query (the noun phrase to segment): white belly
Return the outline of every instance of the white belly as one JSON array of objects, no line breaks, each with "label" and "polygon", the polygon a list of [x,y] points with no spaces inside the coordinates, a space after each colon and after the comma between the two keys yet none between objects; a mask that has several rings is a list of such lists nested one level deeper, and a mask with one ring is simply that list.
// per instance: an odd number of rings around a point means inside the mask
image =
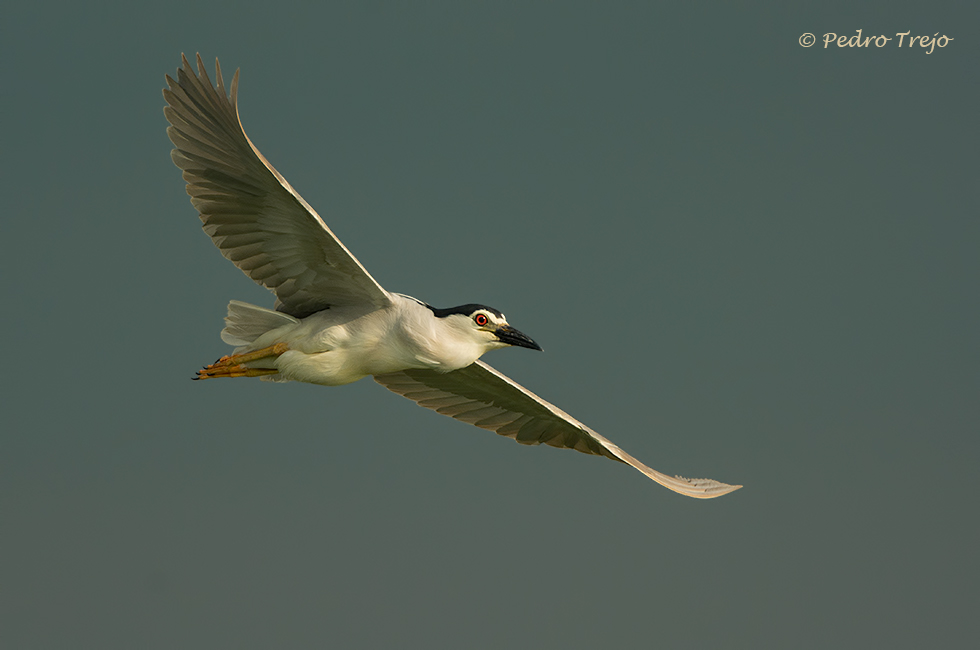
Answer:
[{"label": "white belly", "polygon": [[279,371],[279,379],[297,381],[330,386],[343,385],[357,381],[369,375],[384,374],[410,368],[421,368],[427,366],[418,361],[393,357],[387,359],[359,350],[348,348],[340,348],[330,351],[311,353],[294,350],[287,351],[275,360],[274,365]]},{"label": "white belly", "polygon": [[322,352],[312,354],[294,350],[290,350],[276,359],[275,364],[280,374],[280,379],[332,386],[348,384],[361,379],[369,374],[357,364],[351,364],[346,350],[338,350]]}]

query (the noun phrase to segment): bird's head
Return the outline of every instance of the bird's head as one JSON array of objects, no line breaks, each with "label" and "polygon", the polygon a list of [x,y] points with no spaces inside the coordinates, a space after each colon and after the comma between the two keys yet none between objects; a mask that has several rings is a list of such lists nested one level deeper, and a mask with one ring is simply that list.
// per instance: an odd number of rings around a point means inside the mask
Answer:
[{"label": "bird's head", "polygon": [[462,335],[481,343],[487,351],[509,346],[523,347],[535,350],[541,350],[540,346],[529,337],[507,323],[505,316],[496,309],[478,304],[468,304],[446,309],[438,309],[429,307],[437,318],[445,319],[445,323]]}]

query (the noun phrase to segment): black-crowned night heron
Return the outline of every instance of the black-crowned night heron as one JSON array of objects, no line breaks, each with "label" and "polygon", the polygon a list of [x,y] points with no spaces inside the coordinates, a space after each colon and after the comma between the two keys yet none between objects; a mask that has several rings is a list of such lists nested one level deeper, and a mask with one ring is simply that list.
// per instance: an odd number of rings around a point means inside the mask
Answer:
[{"label": "black-crowned night heron", "polygon": [[322,221],[320,217],[256,149],[242,129],[237,110],[237,71],[228,96],[216,61],[216,89],[197,56],[197,74],[185,57],[175,80],[167,75],[165,114],[171,125],[167,131],[175,147],[171,158],[182,171],[193,206],[199,211],[204,230],[224,255],[253,280],[272,291],[277,297],[275,311],[232,300],[221,337],[236,350],[198,372],[197,379],[257,376],[270,381],[298,381],[326,385],[344,385],[369,375],[388,389],[440,413],[514,439],[523,444],[547,444],[622,461],[674,492],[697,498],[713,498],[740,488],[708,479],[674,478],[645,466],[610,441],[479,360],[489,350],[511,346],[541,350],[534,341],[509,325],[501,311],[476,303],[438,310],[419,300],[383,289]]}]

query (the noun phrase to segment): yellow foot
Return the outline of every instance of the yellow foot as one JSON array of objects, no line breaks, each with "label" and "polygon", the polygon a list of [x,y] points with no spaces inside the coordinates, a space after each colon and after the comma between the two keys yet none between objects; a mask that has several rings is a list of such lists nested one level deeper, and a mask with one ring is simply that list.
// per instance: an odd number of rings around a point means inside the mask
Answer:
[{"label": "yellow foot", "polygon": [[250,377],[274,374],[279,370],[263,368],[251,368],[243,365],[248,362],[268,358],[276,358],[288,350],[288,345],[282,342],[266,348],[240,354],[223,356],[215,362],[198,371],[195,379],[201,379],[223,377]]}]

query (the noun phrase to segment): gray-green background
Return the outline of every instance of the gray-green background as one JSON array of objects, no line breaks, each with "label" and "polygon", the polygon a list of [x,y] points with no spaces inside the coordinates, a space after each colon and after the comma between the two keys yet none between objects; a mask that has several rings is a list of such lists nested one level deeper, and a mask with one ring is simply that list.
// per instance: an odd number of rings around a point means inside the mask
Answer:
[{"label": "gray-green background", "polygon": [[[668,9],[645,3],[116,3],[6,6],[3,23],[2,401],[0,445],[0,645],[4,648],[925,648],[962,644],[978,636],[978,244],[978,10],[975,3],[688,3]],[[674,495],[617,462],[549,448],[528,448],[419,408],[367,380],[341,389],[243,380],[191,383],[193,371],[227,351],[218,336],[229,298],[271,305],[271,297],[222,258],[204,235],[169,156],[160,90],[184,51],[241,71],[241,118],[252,139],[383,285],[441,306],[480,301],[498,308],[546,349],[496,351],[487,360],[659,470],[744,484],[743,491],[706,503]],[[956,39],[943,49],[800,47],[803,32],[851,34],[945,34]]]}]

